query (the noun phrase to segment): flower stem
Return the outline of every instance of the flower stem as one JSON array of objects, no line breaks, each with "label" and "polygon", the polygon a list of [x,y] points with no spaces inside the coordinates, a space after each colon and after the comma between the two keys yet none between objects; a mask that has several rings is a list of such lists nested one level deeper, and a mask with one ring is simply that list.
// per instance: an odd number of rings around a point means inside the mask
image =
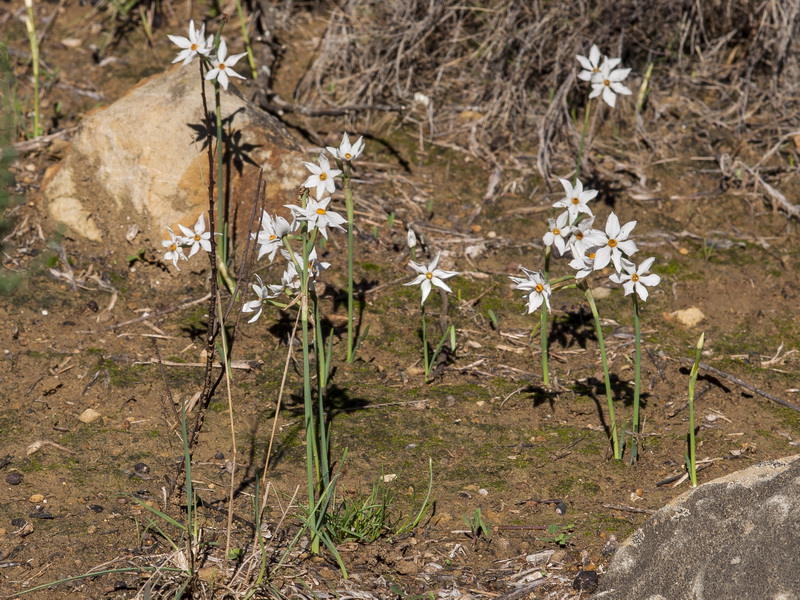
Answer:
[{"label": "flower stem", "polygon": [[302,269],[299,270],[301,275],[301,300],[300,304],[302,341],[303,371],[304,423],[306,434],[306,468],[307,476],[310,531],[312,538],[311,547],[313,554],[318,554],[320,547],[319,529],[320,521],[315,509],[317,502],[317,483],[320,470],[318,440],[316,431],[314,409],[312,401],[309,338],[309,280],[307,232],[304,232],[302,243]]},{"label": "flower stem", "polygon": [[[545,386],[549,386],[548,351],[548,336],[547,331],[548,317],[548,313],[546,305],[541,306],[540,321],[540,338],[543,382]],[[551,246],[547,246],[545,250],[545,262],[543,274],[546,282],[548,278],[551,254]]]},{"label": "flower stem", "polygon": [[428,377],[430,370],[428,355],[427,329],[426,324],[426,320],[425,307],[422,303],[421,313],[422,319],[422,331],[423,353],[424,374],[426,378]]},{"label": "flower stem", "polygon": [[257,80],[257,71],[251,42],[247,27],[247,20],[245,17],[241,0],[236,0],[236,5],[237,13],[241,28],[246,51],[247,53],[248,65],[251,72],[251,76],[253,80]]},{"label": "flower stem", "polygon": [[343,168],[343,185],[346,208],[348,253],[348,285],[347,308],[347,362],[352,363],[354,359],[354,321],[353,317],[354,299],[354,208],[351,179],[351,169],[349,161],[344,161]]},{"label": "flower stem", "polygon": [[695,386],[698,374],[704,341],[704,332],[700,337],[696,346],[695,359],[690,374],[688,393],[689,399],[689,458],[687,468],[689,472],[691,483],[693,487],[697,487],[696,458],[695,421],[694,416],[694,404]]},{"label": "flower stem", "polygon": [[582,167],[583,155],[584,153],[586,136],[588,131],[588,127],[591,103],[591,99],[587,103],[584,115],[584,121],[581,135],[579,143],[578,154],[576,162],[575,178],[576,182],[579,179]]},{"label": "flower stem", "polygon": [[633,300],[634,318],[635,352],[635,363],[633,411],[632,437],[631,452],[631,465],[636,461],[638,452],[639,422],[640,397],[641,377],[641,337],[639,313],[638,295],[635,292],[632,296]]},{"label": "flower stem", "polygon": [[595,323],[596,333],[601,356],[609,415],[609,427],[611,435],[614,458],[619,461],[622,457],[622,454],[619,442],[613,403],[612,391],[603,334],[599,316],[592,292],[587,286],[585,291],[585,295],[589,303]]},{"label": "flower stem", "polygon": [[222,233],[219,246],[219,255],[222,264],[227,264],[227,224],[225,221],[226,209],[224,201],[224,195],[225,183],[224,179],[223,162],[224,145],[223,140],[223,131],[221,113],[221,95],[219,82],[215,80],[214,84],[215,90],[216,143],[217,183],[217,231]]}]

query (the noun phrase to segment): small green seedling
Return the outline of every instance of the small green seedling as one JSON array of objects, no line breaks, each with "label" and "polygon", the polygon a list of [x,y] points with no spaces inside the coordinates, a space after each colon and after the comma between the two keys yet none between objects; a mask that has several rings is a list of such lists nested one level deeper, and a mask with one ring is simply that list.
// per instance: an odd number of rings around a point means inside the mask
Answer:
[{"label": "small green seedling", "polygon": [[484,520],[480,507],[478,507],[472,517],[463,516],[463,520],[469,528],[473,543],[477,542],[478,539],[482,534],[487,540],[491,538],[491,525]]},{"label": "small green seedling", "polygon": [[555,544],[562,548],[563,548],[570,544],[570,540],[575,536],[571,533],[574,527],[573,523],[564,527],[555,523],[548,526],[547,531],[547,535],[536,539],[541,541]]}]

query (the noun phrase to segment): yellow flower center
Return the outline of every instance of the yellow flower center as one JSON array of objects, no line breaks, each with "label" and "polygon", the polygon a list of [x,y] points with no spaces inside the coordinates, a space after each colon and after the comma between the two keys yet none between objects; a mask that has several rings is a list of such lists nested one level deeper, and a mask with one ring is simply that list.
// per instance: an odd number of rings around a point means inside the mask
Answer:
[{"label": "yellow flower center", "polygon": [[607,79],[606,78],[603,82],[603,85],[607,87],[609,87],[611,82]]},{"label": "yellow flower center", "polygon": [[573,234],[576,240],[582,240],[584,236],[583,233],[584,232],[578,231]]},{"label": "yellow flower center", "polygon": [[346,160],[350,160],[352,157],[353,156],[349,153],[345,153],[344,156],[344,157]]},{"label": "yellow flower center", "polygon": [[320,215],[322,215],[326,214],[326,210],[322,208],[317,208],[315,212]]},{"label": "yellow flower center", "polygon": [[609,239],[608,242],[608,246],[612,248],[616,247],[617,245],[617,240],[615,239]]},{"label": "yellow flower center", "polygon": [[592,252],[588,254],[588,258],[592,260],[596,259],[595,258],[595,254],[596,253]]},{"label": "yellow flower center", "polygon": [[198,44],[195,43],[191,44],[190,49],[192,51],[197,51],[198,46],[196,45]]},{"label": "yellow flower center", "polygon": [[600,72],[600,71],[599,67],[594,67],[592,70],[593,73],[597,73]]},{"label": "yellow flower center", "polygon": [[277,236],[273,234],[274,235],[270,235],[269,238],[270,241],[275,241],[273,240],[277,239]]},{"label": "yellow flower center", "polygon": [[578,197],[573,197],[571,201],[574,205],[576,205],[580,204],[580,201]]},{"label": "yellow flower center", "polygon": [[177,249],[177,247],[175,243],[173,243],[169,246],[169,250],[172,252],[176,251]]},{"label": "yellow flower center", "polygon": [[426,274],[426,278],[429,280],[431,280],[433,277],[433,273],[431,272],[427,272]]},{"label": "yellow flower center", "polygon": [[195,234],[193,237],[194,241],[198,242],[201,241],[201,235],[199,234]]},{"label": "yellow flower center", "polygon": [[323,172],[319,176],[320,181],[325,181],[327,178],[327,174]]},{"label": "yellow flower center", "polygon": [[226,67],[227,66],[223,63],[219,63],[218,65],[218,69],[221,71],[225,71],[224,70]]},{"label": "yellow flower center", "polygon": [[555,235],[561,235],[561,232],[559,228],[554,228],[552,233]]},{"label": "yellow flower center", "polygon": [[631,275],[631,281],[636,282],[640,281],[638,280],[640,279],[638,274],[635,273]]},{"label": "yellow flower center", "polygon": [[542,285],[543,284],[537,284],[535,288],[535,290],[536,292],[541,294],[543,292],[544,288]]}]

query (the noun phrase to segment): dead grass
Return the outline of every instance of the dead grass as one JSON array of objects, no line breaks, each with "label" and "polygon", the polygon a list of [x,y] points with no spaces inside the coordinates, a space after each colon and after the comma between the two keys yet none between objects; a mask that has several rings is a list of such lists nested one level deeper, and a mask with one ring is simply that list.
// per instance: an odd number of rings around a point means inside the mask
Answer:
[{"label": "dead grass", "polygon": [[[448,143],[496,163],[498,151],[538,148],[537,169],[546,178],[556,165],[562,175],[573,163],[578,131],[573,122],[585,103],[586,90],[578,84],[575,54],[586,54],[592,42],[633,69],[629,87],[635,91],[622,110],[602,115],[624,127],[636,102],[638,89],[650,62],[655,66],[641,114],[637,114],[636,140],[658,157],[673,156],[686,129],[666,138],[660,126],[665,119],[678,119],[691,130],[723,129],[740,139],[763,144],[763,153],[797,126],[798,58],[792,47],[797,34],[800,5],[791,0],[670,0],[602,2],[518,2],[514,0],[491,0],[481,3],[456,0],[373,3],[366,0],[351,0],[330,6],[325,30],[311,63],[295,90],[295,101],[317,108],[347,105],[396,104],[405,107],[395,125],[415,124],[428,140]],[[351,117],[348,126],[374,127],[381,113],[367,111]],[[426,108],[419,93],[432,100]]]}]

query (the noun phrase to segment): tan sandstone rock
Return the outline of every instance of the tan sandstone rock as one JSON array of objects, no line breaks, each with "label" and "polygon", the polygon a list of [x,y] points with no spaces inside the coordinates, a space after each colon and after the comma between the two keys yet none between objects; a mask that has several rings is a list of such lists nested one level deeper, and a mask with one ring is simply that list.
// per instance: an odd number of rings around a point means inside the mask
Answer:
[{"label": "tan sandstone rock", "polygon": [[[207,208],[208,161],[205,149],[208,139],[203,125],[199,73],[192,67],[176,67],[145,80],[119,100],[86,118],[65,159],[47,174],[43,194],[50,215],[79,235],[126,254],[142,246],[160,250],[160,240],[167,238],[166,225],[177,231],[178,222],[191,228],[202,210]],[[233,177],[228,187],[229,209],[228,220],[235,223],[235,232],[242,240],[248,226],[260,167],[265,170],[267,209],[273,211],[293,201],[294,191],[306,176],[302,162],[311,158],[301,154],[298,143],[277,119],[255,107],[235,92],[233,86],[221,93],[226,145],[224,157]],[[214,86],[206,85],[210,111],[214,109]],[[132,225],[142,233],[129,240]]]}]

